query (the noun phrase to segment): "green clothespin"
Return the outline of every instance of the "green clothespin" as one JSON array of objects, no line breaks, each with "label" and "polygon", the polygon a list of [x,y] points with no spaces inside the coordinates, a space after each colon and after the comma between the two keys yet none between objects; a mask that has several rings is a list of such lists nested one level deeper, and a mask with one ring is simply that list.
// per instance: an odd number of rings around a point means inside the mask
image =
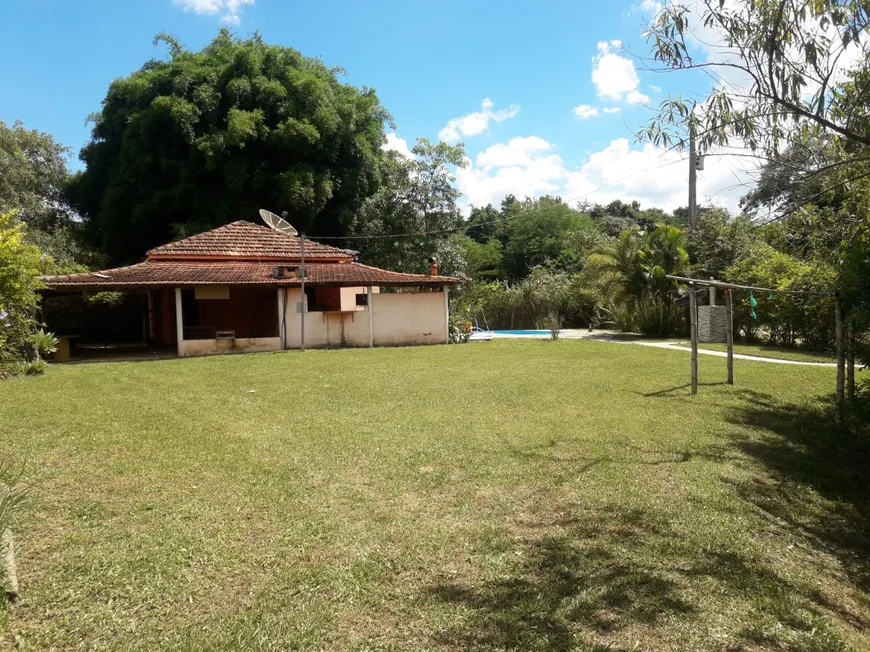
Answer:
[{"label": "green clothespin", "polygon": [[775,300],[776,296],[774,292],[771,292],[769,295],[768,299],[772,301]]},{"label": "green clothespin", "polygon": [[756,311],[754,310],[758,303],[754,296],[750,290],[750,306],[751,308],[749,314],[752,319],[757,319]]}]

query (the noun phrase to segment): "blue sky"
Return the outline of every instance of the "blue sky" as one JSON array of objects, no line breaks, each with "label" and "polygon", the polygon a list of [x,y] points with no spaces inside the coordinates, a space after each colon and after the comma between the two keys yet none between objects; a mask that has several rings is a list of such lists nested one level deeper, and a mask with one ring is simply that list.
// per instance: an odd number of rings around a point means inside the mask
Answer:
[{"label": "blue sky", "polygon": [[[27,127],[49,132],[76,152],[88,140],[87,115],[98,110],[110,82],[139,68],[149,58],[165,56],[165,48],[152,46],[153,35],[164,30],[175,35],[190,49],[200,49],[226,24],[241,36],[258,30],[268,42],[283,44],[347,70],[349,83],[374,87],[397,123],[389,146],[401,149],[419,136],[464,141],[470,164],[456,176],[466,204],[497,203],[508,191],[521,196],[549,192],[573,201],[606,202],[619,196],[670,209],[685,204],[686,165],[679,156],[636,143],[632,134],[653,115],[653,108],[670,93],[692,94],[705,91],[704,79],[641,71],[631,55],[647,53],[641,34],[655,7],[655,0],[615,2],[485,2],[481,0],[416,2],[293,2],[285,0],[4,0],[0,6],[0,24],[6,26],[0,64],[0,121],[22,120]],[[701,174],[699,197],[732,208],[745,189],[729,189],[740,176],[725,163]]]}]

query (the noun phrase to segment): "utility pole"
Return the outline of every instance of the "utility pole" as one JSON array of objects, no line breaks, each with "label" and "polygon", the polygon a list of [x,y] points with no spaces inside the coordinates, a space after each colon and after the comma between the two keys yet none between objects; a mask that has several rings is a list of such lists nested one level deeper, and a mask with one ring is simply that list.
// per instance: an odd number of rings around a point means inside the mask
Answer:
[{"label": "utility pole", "polygon": [[698,162],[696,147],[695,125],[694,116],[690,114],[689,121],[689,194],[688,200],[689,222],[689,231],[692,232],[696,231],[698,226],[697,211],[697,200],[696,189]]},{"label": "utility pole", "polygon": [[300,271],[301,281],[301,285],[300,338],[300,348],[303,352],[305,349],[305,316],[307,309],[307,305],[305,289],[305,251],[304,246],[305,238],[304,233],[300,233],[301,263]]}]

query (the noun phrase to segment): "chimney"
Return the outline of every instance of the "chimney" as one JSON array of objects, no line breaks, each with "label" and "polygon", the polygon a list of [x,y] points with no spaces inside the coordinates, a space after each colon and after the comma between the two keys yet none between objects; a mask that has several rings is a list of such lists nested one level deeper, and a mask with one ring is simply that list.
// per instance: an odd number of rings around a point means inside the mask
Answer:
[{"label": "chimney", "polygon": [[437,257],[433,256],[429,258],[430,268],[430,276],[438,276],[438,268]]}]

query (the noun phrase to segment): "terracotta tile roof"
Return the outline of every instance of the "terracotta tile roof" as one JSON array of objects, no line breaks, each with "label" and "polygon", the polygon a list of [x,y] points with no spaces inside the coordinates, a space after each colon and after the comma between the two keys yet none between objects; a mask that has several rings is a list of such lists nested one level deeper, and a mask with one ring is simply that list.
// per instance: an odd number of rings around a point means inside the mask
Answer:
[{"label": "terracotta tile roof", "polygon": [[[298,286],[301,281],[297,278],[274,278],[273,271],[278,264],[249,261],[192,261],[151,259],[135,265],[96,272],[45,277],[41,279],[50,291],[69,289],[103,291],[135,288],[182,287],[201,285],[239,285]],[[356,263],[314,263],[306,266],[306,284],[313,286],[380,286],[385,287],[454,285],[460,282],[458,278],[401,273],[385,270]]]},{"label": "terracotta tile roof", "polygon": [[[148,252],[148,258],[178,257],[191,258],[208,257],[262,259],[299,259],[301,254],[300,238],[280,233],[265,226],[242,220],[199,234],[154,248]],[[306,259],[310,258],[351,259],[354,253],[306,239],[305,246]]]}]

